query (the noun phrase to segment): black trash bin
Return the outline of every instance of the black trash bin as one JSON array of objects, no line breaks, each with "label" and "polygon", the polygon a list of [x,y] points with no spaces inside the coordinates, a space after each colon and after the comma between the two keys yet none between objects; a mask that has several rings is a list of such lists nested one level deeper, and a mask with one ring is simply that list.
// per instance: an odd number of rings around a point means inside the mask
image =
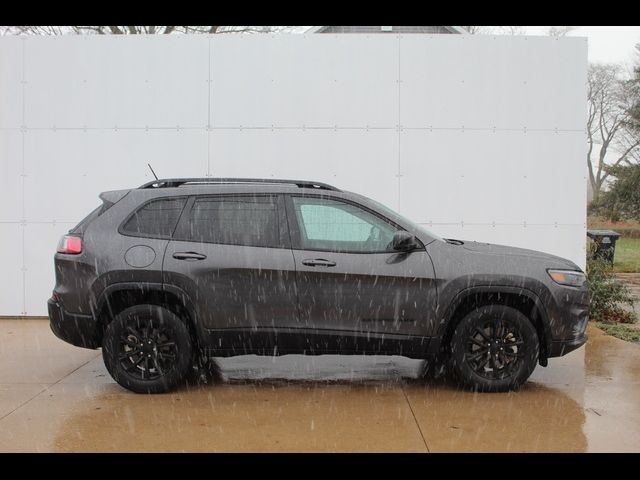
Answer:
[{"label": "black trash bin", "polygon": [[596,248],[594,255],[595,258],[600,258],[605,260],[612,264],[614,260],[615,246],[617,239],[622,235],[612,230],[587,230],[587,236],[595,242]]}]

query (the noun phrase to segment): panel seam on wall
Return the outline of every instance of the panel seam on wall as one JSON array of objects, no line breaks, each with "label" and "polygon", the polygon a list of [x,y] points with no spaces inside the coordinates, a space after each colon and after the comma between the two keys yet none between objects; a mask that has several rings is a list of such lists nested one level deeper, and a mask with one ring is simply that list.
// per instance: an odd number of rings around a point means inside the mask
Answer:
[{"label": "panel seam on wall", "polygon": [[208,42],[208,68],[207,91],[207,125],[206,129],[207,141],[207,171],[206,176],[211,176],[210,160],[211,142],[212,121],[211,114],[211,96],[212,82],[211,69],[212,39],[209,35]]},{"label": "panel seam on wall", "polygon": [[398,212],[401,213],[401,136],[401,37],[399,34],[397,45],[398,49],[397,72],[398,108],[397,131],[397,187],[398,197],[397,202],[398,208]]},{"label": "panel seam on wall", "polygon": [[[305,125],[304,127],[292,126],[263,125],[253,126],[210,126],[210,130],[296,130],[301,131],[305,130],[348,131],[391,131],[398,130],[397,126],[384,127],[368,126],[311,126]],[[464,131],[515,132],[530,133],[534,132],[543,133],[570,134],[584,134],[584,130],[580,129],[509,128],[477,127],[411,127],[403,126],[401,130],[423,131],[427,132],[434,131]],[[148,131],[159,130],[176,131],[176,126],[142,126],[94,127],[28,127],[22,128],[0,128],[0,130],[51,131],[96,131],[113,130],[130,131],[141,130]],[[185,130],[201,131],[203,126],[180,126],[181,131]]]},{"label": "panel seam on wall", "polygon": [[25,111],[26,109],[26,75],[26,37],[22,37],[22,44],[21,52],[22,60],[21,70],[22,108],[21,135],[21,228],[21,239],[22,245],[21,260],[22,264],[21,268],[22,280],[22,308],[21,315],[27,315],[26,306],[26,269],[25,240],[26,219],[25,202],[25,151],[26,119]]}]

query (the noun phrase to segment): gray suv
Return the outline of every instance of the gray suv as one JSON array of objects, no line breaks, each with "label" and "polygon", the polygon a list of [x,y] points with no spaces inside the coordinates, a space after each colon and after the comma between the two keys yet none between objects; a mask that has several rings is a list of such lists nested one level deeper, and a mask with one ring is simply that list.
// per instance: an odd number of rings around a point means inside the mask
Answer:
[{"label": "gray suv", "polygon": [[185,380],[188,374],[215,356],[307,354],[356,354],[401,355],[413,358],[433,358],[453,372],[461,385],[480,391],[506,391],[524,383],[538,363],[546,367],[548,358],[563,355],[585,344],[588,315],[588,293],[583,272],[572,261],[539,252],[483,243],[443,239],[371,199],[318,182],[289,180],[200,178],[155,180],[136,189],[104,192],[99,196],[104,202],[61,239],[55,258],[56,284],[48,306],[51,329],[60,338],[76,346],[101,350],[107,369],[119,384],[135,392],[153,393],[169,391]]}]

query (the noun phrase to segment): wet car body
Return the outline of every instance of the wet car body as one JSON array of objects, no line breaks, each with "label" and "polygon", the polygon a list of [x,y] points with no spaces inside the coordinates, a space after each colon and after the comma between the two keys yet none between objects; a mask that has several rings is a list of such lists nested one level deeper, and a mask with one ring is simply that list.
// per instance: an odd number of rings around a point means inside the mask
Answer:
[{"label": "wet car body", "polygon": [[[307,354],[392,354],[424,359],[444,352],[451,339],[458,319],[482,305],[503,304],[523,313],[535,327],[539,341],[539,363],[546,366],[547,358],[563,355],[585,343],[588,314],[587,286],[574,287],[556,284],[547,271],[553,269],[580,272],[579,267],[569,260],[534,251],[475,242],[441,239],[371,199],[316,182],[236,181],[203,182],[184,180],[163,180],[135,189],[102,193],[103,206],[69,233],[82,239],[81,254],[55,254],[56,286],[48,305],[52,331],[64,341],[86,348],[100,348],[107,324],[127,306],[139,304],[163,305],[186,322],[197,344],[207,356]],[[303,241],[300,212],[307,206],[311,214],[325,202],[380,221],[383,229],[407,232],[416,243],[408,252],[379,247],[353,252],[335,240],[336,248],[311,248]],[[198,215],[219,201],[249,202],[251,210],[269,212],[269,239],[256,242],[248,233],[245,241],[202,241],[194,238]],[[127,224],[147,206],[152,210],[162,200],[174,216],[155,220],[172,224],[161,232],[127,231]],[[370,239],[381,233],[372,227],[371,237],[361,244],[384,245],[384,239]]]}]

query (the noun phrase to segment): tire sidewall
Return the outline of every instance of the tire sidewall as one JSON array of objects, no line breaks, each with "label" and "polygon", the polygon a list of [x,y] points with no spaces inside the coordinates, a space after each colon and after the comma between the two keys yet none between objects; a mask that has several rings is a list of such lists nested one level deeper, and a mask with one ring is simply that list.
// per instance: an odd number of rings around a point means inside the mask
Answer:
[{"label": "tire sidewall", "polygon": [[[125,388],[137,393],[163,393],[174,389],[183,381],[191,367],[194,349],[188,328],[180,318],[170,311],[162,307],[154,305],[137,305],[126,309],[119,313],[107,327],[103,338],[102,349],[103,360],[107,369],[116,382]],[[159,378],[151,380],[141,379],[131,375],[123,368],[118,358],[120,351],[120,339],[121,335],[128,325],[133,325],[140,319],[148,319],[150,318],[164,326],[171,332],[172,340],[176,342],[177,350],[177,359],[171,369]]]},{"label": "tire sidewall", "polygon": [[[515,308],[501,305],[487,305],[479,308],[469,313],[459,322],[454,331],[451,341],[450,356],[451,366],[457,378],[463,386],[479,391],[488,392],[501,392],[516,389],[527,380],[537,365],[539,353],[539,341],[535,327],[527,317]],[[524,341],[524,357],[520,363],[518,370],[511,376],[503,379],[488,379],[477,374],[466,361],[466,339],[470,336],[477,325],[492,318],[506,319],[518,329]]]}]

